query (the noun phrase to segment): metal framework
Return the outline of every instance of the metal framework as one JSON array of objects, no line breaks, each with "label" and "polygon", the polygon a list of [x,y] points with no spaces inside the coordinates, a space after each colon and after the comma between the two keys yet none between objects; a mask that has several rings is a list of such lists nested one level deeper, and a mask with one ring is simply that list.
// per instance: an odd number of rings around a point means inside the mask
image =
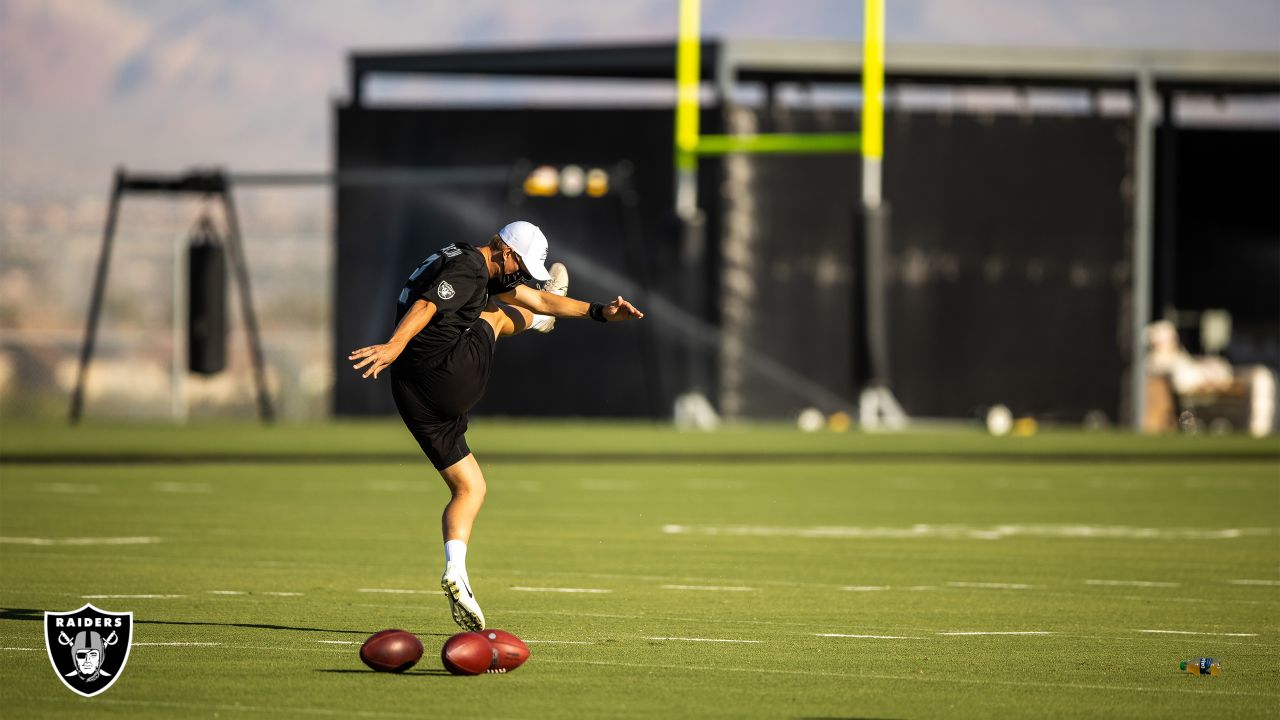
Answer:
[{"label": "metal framework", "polygon": [[263,355],[259,332],[250,290],[247,262],[243,252],[237,212],[227,175],[219,170],[194,171],[181,175],[131,174],[121,167],[115,173],[102,244],[100,251],[75,386],[70,400],[69,419],[73,425],[82,419],[87,372],[93,354],[106,286],[119,209],[124,197],[131,193],[180,194],[218,197],[222,202],[228,227],[227,244],[230,262],[239,292],[243,318],[250,345],[259,414],[264,422],[273,421],[274,411],[266,387]]}]

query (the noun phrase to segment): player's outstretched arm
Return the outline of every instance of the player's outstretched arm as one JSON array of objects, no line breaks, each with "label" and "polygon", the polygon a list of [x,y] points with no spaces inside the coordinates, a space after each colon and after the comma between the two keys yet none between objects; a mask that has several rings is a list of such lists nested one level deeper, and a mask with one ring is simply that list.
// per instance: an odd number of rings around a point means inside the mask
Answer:
[{"label": "player's outstretched arm", "polygon": [[[514,290],[498,296],[505,303],[525,308],[535,313],[563,318],[580,318],[591,317],[592,304],[578,300],[538,290],[519,284]],[[643,318],[644,314],[628,301],[619,296],[614,301],[600,306],[600,319],[609,322],[615,322]]]},{"label": "player's outstretched arm", "polygon": [[383,344],[369,346],[355,350],[348,356],[348,360],[362,360],[352,367],[358,371],[368,365],[362,377],[367,379],[371,375],[376,379],[379,373],[395,361],[413,337],[427,325],[436,313],[436,305],[428,300],[418,299],[402,318],[390,340]]}]

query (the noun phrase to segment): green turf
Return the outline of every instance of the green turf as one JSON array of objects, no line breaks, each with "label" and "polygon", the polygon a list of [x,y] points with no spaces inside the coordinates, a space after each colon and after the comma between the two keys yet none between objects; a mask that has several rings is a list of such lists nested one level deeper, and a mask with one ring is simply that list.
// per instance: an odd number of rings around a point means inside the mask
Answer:
[{"label": "green turf", "polygon": [[[160,543],[116,546],[0,544],[0,717],[364,716],[619,717],[1274,717],[1280,702],[1280,476],[1275,442],[1233,438],[1135,438],[1120,434],[1050,433],[1027,439],[996,439],[969,432],[804,435],[776,426],[705,435],[676,433],[645,425],[480,423],[472,434],[491,486],[469,557],[472,579],[492,625],[537,641],[530,662],[512,675],[457,679],[441,674],[436,650],[454,629],[439,591],[438,512],[446,491],[399,425],[379,422],[261,429],[251,425],[208,425],[182,429],[97,425],[76,429],[5,426],[0,436],[0,536],[44,538],[152,536]],[[204,646],[135,646],[119,682],[99,698],[82,699],[60,686],[44,653],[40,613],[75,609],[91,595],[178,595],[182,597],[92,600],[99,608],[135,612],[137,643],[218,643]],[[423,637],[429,655],[406,677],[368,673],[350,644],[383,627],[405,627]],[[1179,675],[1176,661],[1206,653],[1222,659],[1224,678]],[[1112,537],[1063,537],[1068,527],[1112,532]],[[597,593],[528,592],[547,587],[603,590]],[[361,588],[415,590],[423,594],[360,593]],[[958,632],[1038,632],[1034,635],[944,635]],[[896,638],[818,638],[819,632]],[[1196,532],[1240,529],[1226,537],[1197,537]],[[700,642],[652,638],[694,638],[756,642]]]},{"label": "green turf", "polygon": [[[1056,430],[1029,437],[995,437],[973,430],[950,429],[879,434],[821,432],[808,434],[796,432],[793,425],[747,425],[713,433],[681,432],[650,423],[561,421],[523,422],[482,418],[473,422],[467,438],[478,455],[541,455],[608,456],[616,454],[691,457],[718,455],[816,455],[859,459],[867,456],[952,457],[1001,455],[1010,459],[1058,456],[1145,458],[1280,458],[1280,436],[1257,440],[1243,435],[1139,437],[1124,433],[1094,433]],[[320,425],[292,424],[264,426],[253,423],[203,422],[187,426],[118,424],[92,420],[78,428],[6,422],[0,427],[0,458],[72,458],[103,455],[183,458],[188,455],[243,457],[302,455],[311,460],[366,455],[371,459],[420,461],[421,455],[398,421],[353,421]]]}]

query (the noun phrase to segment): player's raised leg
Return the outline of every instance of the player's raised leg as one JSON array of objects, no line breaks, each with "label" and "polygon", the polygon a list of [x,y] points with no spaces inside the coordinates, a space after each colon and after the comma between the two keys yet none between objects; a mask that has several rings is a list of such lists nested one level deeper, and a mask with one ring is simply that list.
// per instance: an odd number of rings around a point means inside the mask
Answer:
[{"label": "player's raised leg", "polygon": [[486,495],[486,484],[481,470],[473,455],[469,454],[460,461],[440,471],[451,492],[451,498],[442,515],[442,532],[445,542],[446,565],[440,583],[448,599],[454,620],[460,626],[468,630],[477,631],[484,628],[484,616],[472,590],[466,568],[466,551],[472,528]]},{"label": "player's raised leg", "polygon": [[490,300],[486,308],[481,314],[481,318],[490,324],[493,329],[495,339],[499,339],[517,334],[531,328],[530,324],[536,316],[530,311],[526,309],[508,305]]}]

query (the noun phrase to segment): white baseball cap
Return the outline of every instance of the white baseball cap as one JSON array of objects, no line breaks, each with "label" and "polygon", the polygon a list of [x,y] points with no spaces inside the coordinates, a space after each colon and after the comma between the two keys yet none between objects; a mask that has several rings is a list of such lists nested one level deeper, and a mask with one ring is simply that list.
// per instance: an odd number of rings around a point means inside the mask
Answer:
[{"label": "white baseball cap", "polygon": [[500,238],[517,253],[532,277],[538,281],[546,281],[551,278],[545,267],[549,246],[547,239],[538,227],[526,221],[515,221],[502,228],[499,232]]}]

